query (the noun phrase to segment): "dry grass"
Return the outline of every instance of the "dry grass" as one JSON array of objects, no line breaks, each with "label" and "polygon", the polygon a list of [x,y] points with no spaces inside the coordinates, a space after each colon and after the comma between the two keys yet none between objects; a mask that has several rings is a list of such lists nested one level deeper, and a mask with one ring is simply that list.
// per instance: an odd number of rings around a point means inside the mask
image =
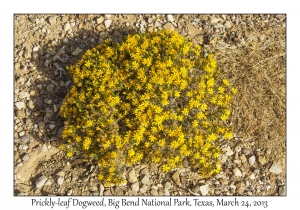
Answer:
[{"label": "dry grass", "polygon": [[[228,47],[217,47],[214,52],[218,59],[218,63],[224,71],[225,77],[229,78],[233,85],[238,88],[239,92],[234,101],[234,108],[232,112],[232,122],[238,135],[245,139],[250,139],[256,142],[257,148],[265,148],[271,146],[270,144],[279,144],[285,149],[286,131],[286,28],[281,27],[265,28],[262,30],[251,30],[248,34],[246,39],[239,44],[236,48]],[[243,31],[249,31],[246,27]],[[277,146],[273,145],[274,149]]]}]

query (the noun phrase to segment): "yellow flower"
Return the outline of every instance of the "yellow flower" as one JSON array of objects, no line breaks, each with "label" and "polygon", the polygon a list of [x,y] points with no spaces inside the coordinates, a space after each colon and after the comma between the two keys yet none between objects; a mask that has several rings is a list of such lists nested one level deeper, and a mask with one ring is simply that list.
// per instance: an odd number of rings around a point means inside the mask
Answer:
[{"label": "yellow flower", "polygon": [[162,166],[162,170],[165,174],[166,173],[170,170],[170,166],[166,164]]},{"label": "yellow flower", "polygon": [[198,127],[199,124],[197,120],[194,120],[192,124],[192,125],[194,128]]},{"label": "yellow flower", "polygon": [[233,94],[236,94],[237,93],[237,89],[236,88],[232,88],[231,90]]},{"label": "yellow flower", "polygon": [[69,158],[73,156],[73,152],[71,151],[70,150],[67,154],[68,159]]},{"label": "yellow flower", "polygon": [[88,137],[86,138],[85,139],[83,145],[84,149],[87,150],[89,149],[91,143],[91,139]]},{"label": "yellow flower", "polygon": [[104,175],[103,174],[99,174],[98,176],[98,180],[102,181],[104,179]]},{"label": "yellow flower", "polygon": [[132,149],[131,148],[128,152],[128,156],[131,157],[135,154],[135,151]]},{"label": "yellow flower", "polygon": [[224,134],[224,138],[227,139],[232,139],[233,137],[233,133],[231,132],[227,132]]},{"label": "yellow flower", "polygon": [[223,84],[228,87],[229,85],[230,87],[230,84],[228,80],[227,79],[223,79]]},{"label": "yellow flower", "polygon": [[184,115],[188,115],[189,111],[187,108],[184,108],[182,111],[182,112]]}]

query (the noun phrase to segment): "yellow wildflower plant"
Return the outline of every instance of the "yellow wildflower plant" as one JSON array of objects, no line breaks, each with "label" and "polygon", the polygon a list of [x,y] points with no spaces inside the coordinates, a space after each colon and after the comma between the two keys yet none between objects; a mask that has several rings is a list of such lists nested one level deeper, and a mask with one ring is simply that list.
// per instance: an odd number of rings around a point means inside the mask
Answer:
[{"label": "yellow wildflower plant", "polygon": [[147,32],[139,34],[130,34],[121,43],[113,43],[108,40],[101,44],[87,51],[77,63],[67,68],[72,75],[74,84],[70,91],[65,98],[60,110],[60,114],[65,120],[65,126],[62,135],[67,143],[61,148],[66,150],[67,156],[82,155],[97,161],[101,171],[97,178],[107,186],[112,183],[117,185],[123,183],[122,174],[123,169],[139,162],[160,164],[161,170],[166,173],[177,167],[181,167],[183,161],[189,161],[193,167],[199,170],[199,174],[207,177],[220,172],[220,139],[232,139],[233,131],[227,122],[230,118],[231,109],[230,102],[237,91],[226,78],[220,75],[220,70],[213,55],[203,55],[200,46],[194,46],[188,39],[183,37],[176,31],[161,30],[156,32]]}]

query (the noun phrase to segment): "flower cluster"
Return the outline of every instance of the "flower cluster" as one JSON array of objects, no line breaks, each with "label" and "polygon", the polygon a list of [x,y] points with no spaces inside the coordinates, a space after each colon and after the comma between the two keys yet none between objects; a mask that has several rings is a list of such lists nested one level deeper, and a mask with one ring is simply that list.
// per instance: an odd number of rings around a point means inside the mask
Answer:
[{"label": "flower cluster", "polygon": [[62,135],[68,142],[64,147],[68,157],[78,154],[83,154],[88,157],[97,160],[101,170],[98,178],[108,185],[112,183],[117,184],[124,182],[121,176],[124,166],[130,166],[138,162],[160,164],[163,172],[167,172],[177,167],[181,167],[185,159],[203,176],[207,177],[220,172],[221,168],[219,159],[220,151],[218,143],[220,139],[229,139],[233,137],[233,130],[225,124],[230,115],[230,101],[237,90],[231,86],[227,79],[221,78],[220,69],[217,65],[213,55],[202,55],[200,46],[194,46],[191,42],[174,31],[172,32],[162,30],[156,32],[128,35],[124,42],[115,44],[107,40],[102,44],[87,51],[76,64],[68,68],[73,77],[74,85],[64,100],[60,113],[65,119],[65,125]]}]

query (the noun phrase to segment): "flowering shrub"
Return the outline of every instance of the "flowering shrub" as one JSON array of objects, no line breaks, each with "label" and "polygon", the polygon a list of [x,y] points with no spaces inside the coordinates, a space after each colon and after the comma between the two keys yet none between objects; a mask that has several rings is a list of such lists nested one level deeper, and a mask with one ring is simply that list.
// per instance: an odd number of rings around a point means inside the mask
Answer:
[{"label": "flowering shrub", "polygon": [[62,135],[69,142],[63,146],[69,158],[75,154],[82,154],[89,158],[97,160],[101,169],[98,179],[104,181],[105,185],[123,183],[121,174],[125,166],[130,166],[138,162],[160,164],[163,172],[167,172],[177,167],[181,167],[184,160],[188,161],[202,176],[207,177],[220,172],[221,168],[219,159],[220,151],[218,144],[220,139],[229,139],[233,137],[233,133],[230,127],[226,126],[226,121],[230,115],[230,103],[232,96],[237,90],[231,86],[228,80],[220,77],[220,72],[213,55],[202,55],[200,46],[195,46],[187,39],[175,32],[162,31],[129,35],[124,42],[115,44],[107,40],[102,44],[92,49],[88,50],[76,64],[68,68],[73,77],[74,85],[64,100],[60,113],[65,119],[65,125]]}]

